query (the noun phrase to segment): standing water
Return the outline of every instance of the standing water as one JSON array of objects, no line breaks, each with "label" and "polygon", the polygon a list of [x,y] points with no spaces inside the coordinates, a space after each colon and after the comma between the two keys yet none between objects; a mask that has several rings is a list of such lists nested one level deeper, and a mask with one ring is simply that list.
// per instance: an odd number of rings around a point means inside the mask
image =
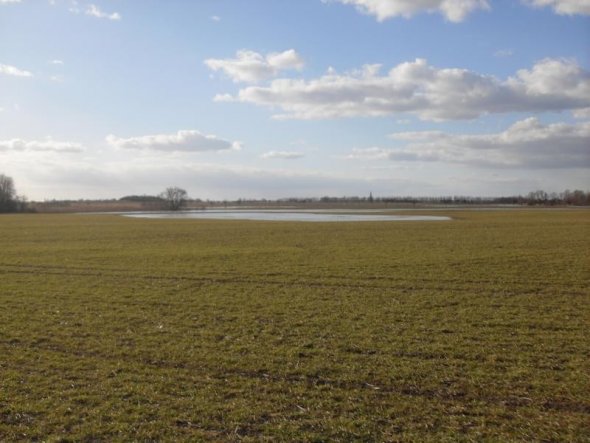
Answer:
[{"label": "standing water", "polygon": [[197,219],[220,220],[243,220],[266,221],[287,221],[310,222],[355,222],[378,221],[445,221],[452,220],[448,217],[443,216],[401,215],[391,215],[359,213],[333,213],[289,211],[265,210],[249,211],[243,210],[207,210],[203,211],[162,212],[152,213],[133,213],[123,214],[124,216],[138,218],[163,219]]}]

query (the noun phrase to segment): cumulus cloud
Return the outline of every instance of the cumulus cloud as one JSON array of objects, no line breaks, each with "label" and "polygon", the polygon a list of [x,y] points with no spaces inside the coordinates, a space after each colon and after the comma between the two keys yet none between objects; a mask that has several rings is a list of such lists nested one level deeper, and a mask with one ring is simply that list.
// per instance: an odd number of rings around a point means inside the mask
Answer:
[{"label": "cumulus cloud", "polygon": [[22,1],[20,0],[0,0],[0,5],[2,4],[19,3]]},{"label": "cumulus cloud", "polygon": [[517,122],[501,133],[467,135],[463,134],[451,134],[437,131],[403,132],[392,134],[390,138],[402,143],[403,147],[395,149],[387,149],[376,147],[355,150],[347,157],[353,159],[385,159],[397,161],[446,162],[491,167],[502,167],[532,169],[544,168],[548,169],[561,168],[590,168],[590,152],[587,147],[590,137],[590,122],[576,124],[554,123],[545,125],[535,118],[529,118]]},{"label": "cumulus cloud", "polygon": [[590,1],[586,0],[523,0],[531,6],[540,8],[545,7],[551,7],[556,14],[563,15],[573,15],[577,14],[586,15],[590,15]]},{"label": "cumulus cloud", "polygon": [[221,139],[214,135],[207,135],[195,130],[181,130],[174,134],[164,134],[150,135],[127,138],[120,138],[113,135],[107,136],[106,140],[111,146],[124,149],[142,149],[175,152],[181,151],[188,152],[219,151],[232,149],[236,150],[241,148],[240,142],[232,142]]},{"label": "cumulus cloud", "polygon": [[537,112],[571,110],[590,107],[590,73],[571,60],[555,59],[545,59],[538,62],[530,69],[519,70],[516,75],[505,80],[464,69],[444,69],[433,67],[423,58],[396,66],[384,75],[380,75],[381,65],[366,65],[360,70],[340,75],[331,70],[325,75],[309,81],[297,79],[275,79],[267,86],[250,86],[240,90],[237,96],[223,94],[215,97],[214,101],[236,101],[281,109],[285,112],[274,118],[317,119],[351,117],[371,117],[405,113],[414,114],[424,120],[450,120],[473,119],[486,114],[517,112]]},{"label": "cumulus cloud", "polygon": [[0,64],[0,74],[19,77],[33,77],[32,73],[28,71],[20,69],[14,66],[4,64]]},{"label": "cumulus cloud", "polygon": [[0,140],[0,151],[24,151],[47,152],[60,152],[67,153],[82,152],[83,150],[82,146],[78,143],[57,141],[49,137],[44,140],[34,140],[28,141],[18,138],[6,140]]},{"label": "cumulus cloud", "polygon": [[490,8],[487,0],[322,0],[325,2],[332,1],[336,1],[343,4],[354,5],[357,9],[363,13],[375,16],[378,21],[383,21],[391,18],[398,17],[410,18],[415,15],[421,13],[439,13],[452,22],[461,22],[471,13],[479,9],[486,10]]},{"label": "cumulus cloud", "polygon": [[102,11],[94,4],[90,4],[85,11],[85,14],[91,16],[102,19],[106,19],[110,20],[115,21],[121,20],[121,16],[118,12],[110,13],[106,13]]},{"label": "cumulus cloud", "polygon": [[269,151],[269,152],[262,154],[260,158],[267,159],[290,159],[288,160],[298,159],[304,157],[304,154],[300,152],[288,151]]},{"label": "cumulus cloud", "polygon": [[237,52],[235,58],[225,59],[208,59],[204,62],[212,71],[222,71],[235,82],[245,82],[254,83],[277,76],[281,71],[294,69],[299,70],[303,68],[304,62],[298,53],[294,49],[290,49],[283,52],[275,53],[270,53],[265,55],[249,50],[241,50]]}]

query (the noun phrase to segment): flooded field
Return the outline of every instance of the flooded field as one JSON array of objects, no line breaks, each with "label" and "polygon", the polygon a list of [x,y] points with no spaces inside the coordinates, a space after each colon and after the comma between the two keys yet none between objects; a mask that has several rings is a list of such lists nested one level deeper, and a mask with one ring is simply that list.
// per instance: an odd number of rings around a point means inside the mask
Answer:
[{"label": "flooded field", "polygon": [[203,211],[161,212],[128,213],[123,215],[127,217],[157,219],[197,219],[220,220],[242,220],[265,221],[287,221],[310,222],[355,222],[378,221],[447,221],[452,219],[445,216],[415,215],[388,215],[367,213],[366,211],[351,213],[345,213],[334,211],[318,213],[317,212],[301,211],[261,210],[253,211],[231,210],[209,210]]}]

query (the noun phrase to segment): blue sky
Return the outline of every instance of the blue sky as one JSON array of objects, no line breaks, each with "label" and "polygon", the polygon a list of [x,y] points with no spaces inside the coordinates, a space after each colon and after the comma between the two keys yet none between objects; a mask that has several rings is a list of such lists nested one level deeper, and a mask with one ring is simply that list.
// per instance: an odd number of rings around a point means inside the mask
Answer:
[{"label": "blue sky", "polygon": [[361,195],[511,195],[541,188],[550,191],[590,187],[590,0],[203,0],[196,1],[114,0],[0,0],[0,172],[14,177],[19,192],[34,200],[72,198],[115,198],[130,194],[156,194],[172,184],[186,188],[192,197],[215,199]]}]

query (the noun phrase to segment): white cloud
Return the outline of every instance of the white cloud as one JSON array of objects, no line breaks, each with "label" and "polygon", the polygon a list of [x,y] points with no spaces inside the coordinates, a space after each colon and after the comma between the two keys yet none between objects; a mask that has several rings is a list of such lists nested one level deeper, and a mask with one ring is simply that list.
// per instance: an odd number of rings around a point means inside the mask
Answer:
[{"label": "white cloud", "polygon": [[576,168],[590,168],[590,152],[588,145],[590,138],[590,122],[575,124],[556,123],[544,125],[535,118],[529,118],[517,122],[501,133],[467,135],[463,134],[452,134],[435,131],[413,132],[403,132],[392,134],[391,138],[403,144],[402,148],[388,149],[374,147],[366,149],[356,149],[347,157],[353,159],[386,159],[395,161],[444,162],[490,167],[535,169]]},{"label": "white cloud", "polygon": [[590,15],[590,0],[524,0],[525,3],[531,6],[540,8],[545,7],[551,7],[556,14],[563,15],[573,15],[577,14],[586,15]]},{"label": "white cloud", "polygon": [[0,4],[6,4],[15,3],[19,3],[22,1],[20,0],[0,0]]},{"label": "white cloud", "polygon": [[47,63],[54,65],[63,65],[64,63],[63,61],[58,59],[53,59],[55,60],[51,60]]},{"label": "white cloud", "polygon": [[0,151],[24,151],[47,152],[63,152],[65,153],[82,152],[83,150],[82,146],[78,143],[57,141],[49,137],[44,140],[34,140],[28,141],[17,138],[6,140],[0,140]]},{"label": "white cloud", "polygon": [[331,1],[336,1],[345,4],[354,5],[357,9],[363,13],[372,15],[376,17],[378,21],[382,21],[396,17],[400,17],[409,18],[420,13],[439,13],[444,16],[447,20],[454,22],[461,22],[471,13],[478,9],[487,10],[490,8],[487,0],[323,0],[324,2]]},{"label": "white cloud", "polygon": [[499,49],[501,50],[497,50],[494,54],[495,57],[509,57],[513,55],[514,55],[514,50],[510,49]]},{"label": "white cloud", "polygon": [[121,16],[118,12],[110,13],[106,13],[102,11],[94,4],[89,4],[84,14],[98,18],[111,20],[116,21],[121,20]]},{"label": "white cloud", "polygon": [[222,71],[235,82],[245,82],[254,83],[277,76],[281,71],[294,69],[299,70],[303,68],[304,62],[297,52],[293,48],[283,52],[277,53],[270,53],[265,56],[259,53],[248,50],[241,50],[236,53],[236,57],[232,59],[207,59],[204,63],[213,71]]},{"label": "white cloud", "polygon": [[24,70],[18,68],[10,65],[0,64],[0,74],[8,75],[12,76],[21,77],[33,77],[33,74],[31,72]]},{"label": "white cloud", "polygon": [[210,17],[211,20],[215,22],[219,22],[221,21],[221,17],[217,16],[218,15],[214,15]]},{"label": "white cloud", "polygon": [[304,154],[300,152],[288,151],[269,151],[269,152],[262,154],[260,158],[267,159],[290,159],[288,160],[298,159],[304,157]]},{"label": "white cloud", "polygon": [[80,14],[81,11],[77,0],[71,0],[70,3],[69,11],[74,14]]},{"label": "white cloud", "polygon": [[144,149],[175,152],[181,151],[188,152],[217,151],[233,149],[237,150],[241,148],[240,142],[232,142],[221,139],[213,135],[206,135],[194,130],[181,130],[174,134],[164,134],[150,135],[127,138],[119,138],[113,135],[107,136],[106,140],[111,146],[126,149]]},{"label": "white cloud", "polygon": [[412,62],[403,63],[393,68],[385,75],[379,75],[381,65],[365,65],[362,70],[340,75],[331,71],[319,78],[307,81],[296,79],[274,79],[268,87],[252,86],[241,89],[236,98],[224,93],[215,97],[215,101],[237,101],[281,109],[285,112],[274,118],[319,119],[363,116],[369,117],[408,113],[413,114],[424,120],[448,120],[473,119],[486,114],[517,112],[537,112],[571,110],[590,107],[590,73],[571,60],[544,59],[528,70],[519,70],[516,75],[505,80],[463,69],[442,69],[431,66],[423,58]]},{"label": "white cloud", "polygon": [[371,147],[369,148],[354,148],[351,154],[347,155],[345,158],[353,160],[359,159],[370,160],[383,160],[388,159],[390,153],[393,150],[379,147]]},{"label": "white cloud", "polygon": [[213,100],[216,102],[233,102],[237,100],[230,94],[228,93],[224,94],[219,94],[215,95]]}]

